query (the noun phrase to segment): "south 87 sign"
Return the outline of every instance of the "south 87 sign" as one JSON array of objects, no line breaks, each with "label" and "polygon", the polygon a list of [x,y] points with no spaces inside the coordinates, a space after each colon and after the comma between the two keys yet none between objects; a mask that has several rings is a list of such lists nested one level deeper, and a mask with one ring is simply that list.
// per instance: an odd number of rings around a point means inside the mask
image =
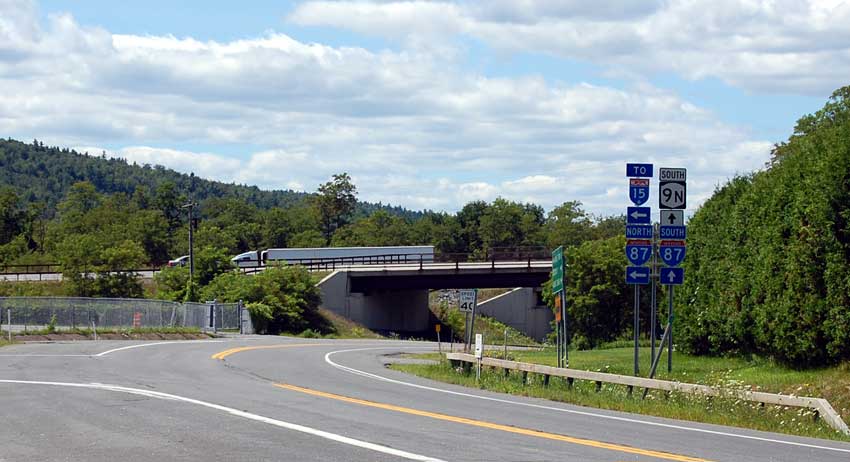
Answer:
[{"label": "south 87 sign", "polygon": [[660,241],[659,254],[663,262],[668,266],[674,267],[679,265],[684,260],[686,247],[684,241]]}]

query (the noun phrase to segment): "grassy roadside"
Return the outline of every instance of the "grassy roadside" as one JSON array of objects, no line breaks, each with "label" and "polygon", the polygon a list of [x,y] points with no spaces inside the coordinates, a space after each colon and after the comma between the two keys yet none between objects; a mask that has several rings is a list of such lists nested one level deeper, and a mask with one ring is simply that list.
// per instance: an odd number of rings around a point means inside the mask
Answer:
[{"label": "grassy roadside", "polygon": [[[599,408],[798,435],[850,441],[820,420],[815,421],[812,411],[779,406],[764,406],[732,399],[703,397],[674,393],[669,396],[657,391],[650,392],[645,400],[640,400],[641,392],[630,396],[626,387],[607,384],[597,393],[593,382],[576,381],[572,388],[567,387],[566,381],[553,378],[548,387],[544,386],[542,376],[528,375],[528,383],[524,384],[519,373],[512,373],[505,378],[503,370],[483,369],[481,382],[476,383],[474,374],[468,375],[451,367],[444,361],[437,365],[395,364],[391,368],[435,380],[511,394],[536,397]],[[839,414],[847,420],[850,403],[850,365],[807,371],[795,371],[761,360],[693,357],[676,353],[674,357],[674,373],[668,376],[665,369],[658,377],[703,384],[827,398]],[[579,369],[626,374],[632,374],[632,350],[628,348],[612,348],[603,350],[571,351],[570,366]],[[552,348],[540,351],[510,351],[509,359],[553,365],[556,360]],[[648,370],[649,352],[643,351],[641,365]],[[420,355],[432,359],[437,355]]]}]

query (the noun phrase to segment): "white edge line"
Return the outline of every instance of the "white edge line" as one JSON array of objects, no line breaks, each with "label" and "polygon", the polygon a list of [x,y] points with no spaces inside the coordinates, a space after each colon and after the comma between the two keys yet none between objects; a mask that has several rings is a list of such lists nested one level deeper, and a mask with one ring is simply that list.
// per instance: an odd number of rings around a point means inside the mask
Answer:
[{"label": "white edge line", "polygon": [[333,441],[411,460],[426,462],[444,462],[442,460],[400,450],[377,444],[344,436],[305,426],[258,415],[212,403],[166,393],[114,385],[95,383],[74,383],[39,381],[7,380],[0,379],[0,383],[31,385],[42,385],[92,389],[126,393],[164,400],[179,401],[209,408],[247,419],[319,437]]},{"label": "white edge line", "polygon": [[[698,428],[609,415],[577,410],[547,406],[478,395],[432,387],[393,379],[344,366],[333,361],[329,358],[334,354],[370,350],[380,350],[387,349],[387,347],[377,347],[373,348],[367,348],[340,350],[327,353],[324,358],[325,362],[334,367],[356,375],[401,385],[437,392],[478,399],[509,404],[568,413],[611,420],[689,431],[773,443],[846,453],[850,453],[850,449],[845,449],[755,436],[738,434],[713,430]],[[409,348],[424,349],[427,347],[406,347]]]},{"label": "white edge line", "polygon": [[92,357],[102,357],[115,352],[137,348],[169,344],[201,343],[223,343],[223,340],[178,340],[174,341],[170,341],[149,343],[137,344],[116,348],[92,355]]}]

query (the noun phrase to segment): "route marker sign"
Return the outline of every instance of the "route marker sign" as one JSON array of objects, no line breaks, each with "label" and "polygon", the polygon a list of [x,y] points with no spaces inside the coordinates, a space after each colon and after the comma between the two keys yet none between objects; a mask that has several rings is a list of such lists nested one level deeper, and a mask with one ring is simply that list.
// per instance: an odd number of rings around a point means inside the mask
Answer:
[{"label": "route marker sign", "polygon": [[626,239],[653,239],[653,227],[650,225],[626,225]]},{"label": "route marker sign", "polygon": [[628,240],[625,249],[627,258],[632,265],[641,266],[648,262],[652,255],[652,242],[649,240]]},{"label": "route marker sign", "polygon": [[563,247],[560,246],[552,252],[552,292],[556,294],[564,290],[563,283],[564,268]]},{"label": "route marker sign", "polygon": [[650,268],[642,266],[630,266],[626,268],[626,284],[635,284],[646,285],[650,283]]},{"label": "route marker sign", "polygon": [[643,205],[649,198],[650,179],[632,178],[630,181],[629,196],[631,201],[637,206]]},{"label": "route marker sign", "polygon": [[653,164],[631,163],[626,163],[626,176],[632,178],[651,178],[653,175]]},{"label": "route marker sign", "polygon": [[650,221],[651,207],[627,207],[627,225],[650,225]]},{"label": "route marker sign", "polygon": [[687,232],[686,231],[686,226],[667,226],[661,225],[659,231],[660,239],[665,240],[685,240]]},{"label": "route marker sign", "polygon": [[483,352],[483,335],[479,333],[480,334],[475,334],[475,346],[474,353],[476,358],[480,360],[482,358]]},{"label": "route marker sign", "polygon": [[476,289],[464,289],[460,291],[459,298],[459,311],[466,312],[473,312],[476,302]]},{"label": "route marker sign", "polygon": [[679,267],[668,267],[660,269],[660,280],[662,284],[667,285],[682,285],[684,278],[684,269]]},{"label": "route marker sign", "polygon": [[684,241],[680,240],[663,240],[660,242],[659,253],[662,260],[666,265],[673,267],[678,266],[683,260],[685,256],[686,245]]},{"label": "route marker sign", "polygon": [[659,176],[659,207],[662,209],[686,209],[686,182],[687,172],[685,168],[661,168]]},{"label": "route marker sign", "polygon": [[665,226],[684,226],[684,214],[683,210],[660,210],[660,225]]}]

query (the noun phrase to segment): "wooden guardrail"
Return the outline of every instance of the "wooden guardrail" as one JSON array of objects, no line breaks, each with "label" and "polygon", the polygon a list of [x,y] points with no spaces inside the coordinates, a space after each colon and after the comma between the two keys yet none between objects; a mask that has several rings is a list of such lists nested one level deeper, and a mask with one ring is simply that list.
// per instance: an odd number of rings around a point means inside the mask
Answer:
[{"label": "wooden guardrail", "polygon": [[[481,365],[510,370],[544,375],[544,382],[548,384],[548,377],[553,376],[566,378],[570,384],[576,379],[596,382],[598,391],[603,383],[609,383],[627,386],[630,390],[635,387],[716,397],[727,397],[766,404],[807,408],[812,410],[833,428],[846,435],[850,435],[850,430],[847,425],[833,408],[828,401],[822,398],[804,397],[752,391],[719,388],[702,385],[655,379],[556,367],[484,357],[481,361]],[[473,355],[461,353],[447,353],[446,358],[453,363],[465,363],[476,364],[478,360]]]}]

